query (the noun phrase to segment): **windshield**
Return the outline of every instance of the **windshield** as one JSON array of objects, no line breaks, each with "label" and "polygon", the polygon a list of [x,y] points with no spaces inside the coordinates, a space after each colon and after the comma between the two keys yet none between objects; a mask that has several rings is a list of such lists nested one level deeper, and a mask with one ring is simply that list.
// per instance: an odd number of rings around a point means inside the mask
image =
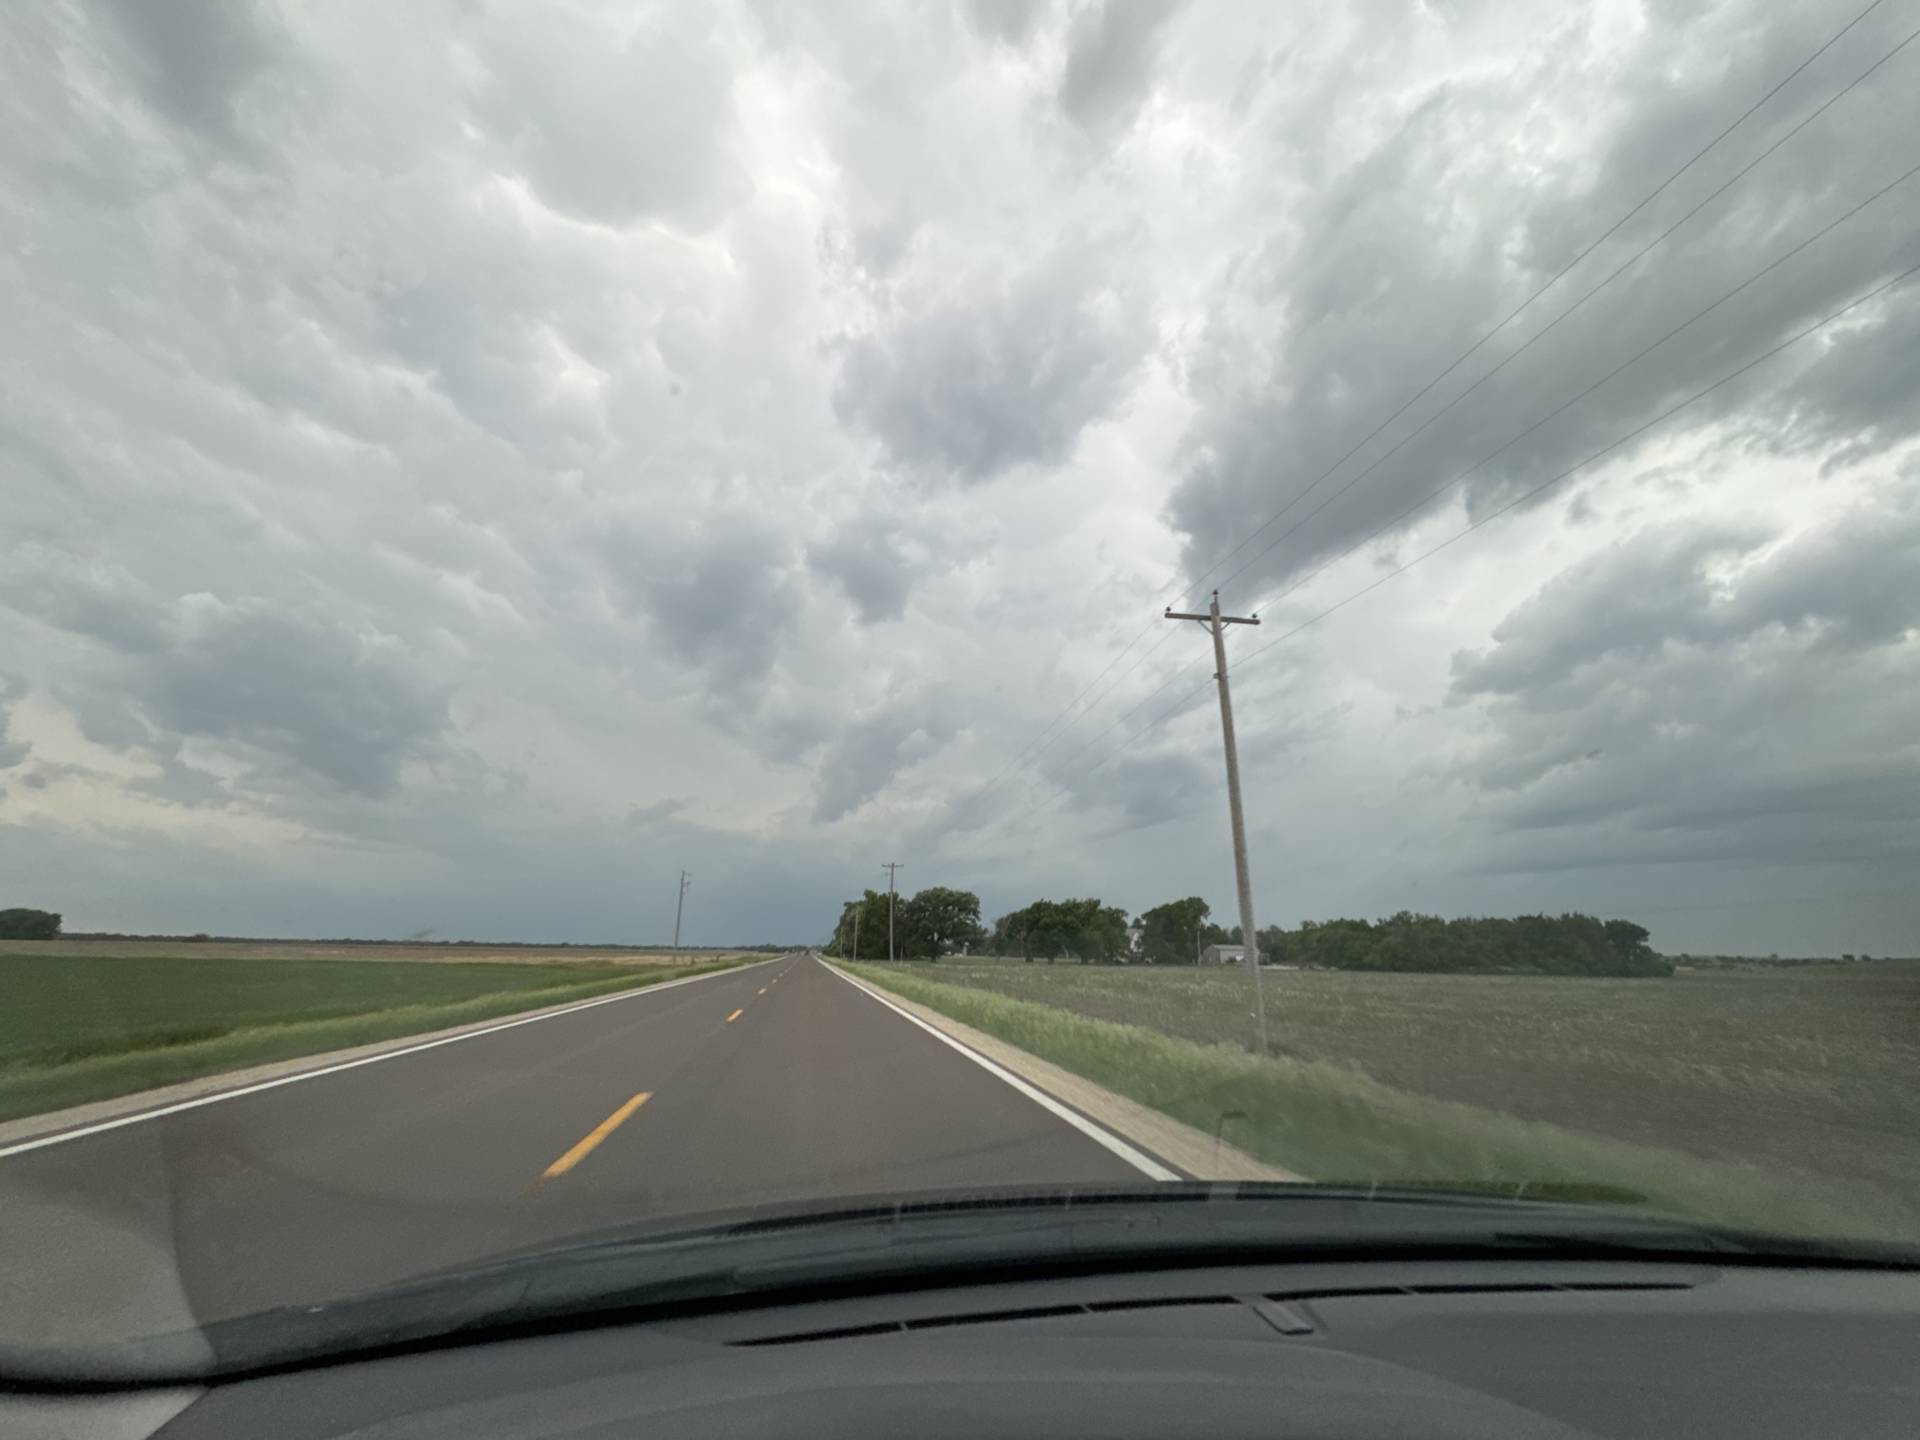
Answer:
[{"label": "windshield", "polygon": [[[1920,10],[1909,0],[1671,7],[956,0],[918,5],[81,3],[8,7],[0,35],[0,1353],[83,1370],[126,1341],[223,1333],[530,1256],[930,1197],[1177,1192],[1196,1179],[1452,1202],[1453,1227],[1532,1207],[1795,1247],[1920,1243],[1920,154]],[[961,1205],[940,1234],[1016,1243]],[[1232,1238],[1300,1223],[1268,1197]]]}]

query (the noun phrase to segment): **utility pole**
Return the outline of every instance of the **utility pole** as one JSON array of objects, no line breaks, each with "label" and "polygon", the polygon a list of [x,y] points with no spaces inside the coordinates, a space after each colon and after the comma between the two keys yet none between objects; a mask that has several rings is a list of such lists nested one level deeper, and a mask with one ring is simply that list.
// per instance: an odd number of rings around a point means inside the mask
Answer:
[{"label": "utility pole", "polygon": [[685,895],[691,884],[690,875],[683,869],[680,875],[676,904],[676,917],[673,946],[674,950],[678,950],[680,946],[681,926]]},{"label": "utility pole", "polygon": [[853,935],[853,954],[850,958],[858,960],[858,941],[861,912],[864,907],[860,904],[856,906],[854,918]]},{"label": "utility pole", "polygon": [[1165,612],[1166,619],[1196,621],[1211,633],[1217,668],[1216,673],[1224,751],[1243,949],[1250,979],[1258,1053],[1267,1054],[1267,1039],[1253,910],[1238,762],[1224,636],[1226,626],[1236,624],[1259,625],[1258,616],[1242,617],[1222,616],[1218,591],[1214,590],[1208,614]]},{"label": "utility pole", "polygon": [[881,867],[889,873],[889,938],[889,962],[895,961],[895,927],[894,923],[895,903],[895,872],[903,866],[898,862],[886,862]]}]

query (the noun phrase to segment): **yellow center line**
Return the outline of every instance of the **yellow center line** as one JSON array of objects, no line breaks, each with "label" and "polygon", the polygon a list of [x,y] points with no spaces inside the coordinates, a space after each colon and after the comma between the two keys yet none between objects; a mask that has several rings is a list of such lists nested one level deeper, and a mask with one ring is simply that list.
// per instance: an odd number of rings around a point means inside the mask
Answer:
[{"label": "yellow center line", "polygon": [[764,995],[768,993],[768,987],[762,987],[756,992],[760,995]]},{"label": "yellow center line", "polygon": [[563,1175],[572,1169],[650,1098],[652,1092],[640,1092],[626,1102],[547,1168],[543,1174],[543,1179],[552,1179]]},{"label": "yellow center line", "polygon": [[731,1023],[738,1019],[744,1013],[742,1009],[735,1009],[727,1018],[725,1023]]}]

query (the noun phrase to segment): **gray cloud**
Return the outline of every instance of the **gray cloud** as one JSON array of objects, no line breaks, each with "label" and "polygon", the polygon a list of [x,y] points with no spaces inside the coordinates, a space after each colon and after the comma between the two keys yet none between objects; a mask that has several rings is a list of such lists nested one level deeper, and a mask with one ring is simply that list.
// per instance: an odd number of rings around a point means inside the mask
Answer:
[{"label": "gray cloud", "polygon": [[1124,397],[1150,340],[1143,291],[1116,275],[1117,242],[1067,241],[1056,245],[1034,264],[1009,275],[995,266],[968,275],[958,290],[914,297],[880,329],[847,341],[835,403],[842,417],[871,429],[898,463],[969,481],[986,481],[1019,464],[1058,464],[1068,458],[1084,428],[1108,414]]},{"label": "gray cloud", "polygon": [[684,664],[730,701],[766,680],[794,623],[796,562],[790,542],[766,521],[738,513],[711,515],[697,525],[658,515],[647,528],[631,527],[611,533],[602,546],[609,575],[625,608],[646,621],[652,634]]},{"label": "gray cloud", "polygon": [[102,8],[137,56],[133,68],[152,103],[173,120],[208,138],[230,141],[241,137],[237,108],[247,88],[283,53],[284,38],[269,11],[248,0],[106,0]]},{"label": "gray cloud", "polygon": [[982,34],[1006,44],[1016,46],[1023,44],[1047,18],[1048,6],[1039,0],[967,0],[966,9],[970,20]]},{"label": "gray cloud", "polygon": [[855,606],[863,623],[869,625],[902,618],[917,573],[914,558],[909,552],[903,527],[887,516],[863,513],[836,531],[830,539],[809,547],[808,562],[814,569],[837,580]]},{"label": "gray cloud", "polygon": [[24,677],[0,672],[0,770],[13,768],[23,764],[30,754],[30,746],[25,742],[10,738],[11,719],[10,712],[26,692],[28,687]]},{"label": "gray cloud", "polygon": [[1076,15],[1068,38],[1069,50],[1059,89],[1059,105],[1076,123],[1090,130],[1103,130],[1130,122],[1150,85],[1154,46],[1158,33],[1177,9],[1179,0],[1094,0]]},{"label": "gray cloud", "polygon": [[[0,53],[0,351],[0,651],[9,673],[0,868],[82,926],[658,938],[682,864],[727,898],[728,936],[819,935],[884,833],[925,883],[964,883],[1001,909],[1046,893],[1096,893],[1134,908],[1195,892],[1227,911],[1216,724],[1200,638],[1107,665],[1159,609],[1166,565],[1197,571],[1310,479],[1844,20],[1821,5],[1649,15],[1625,28],[1592,11],[1245,6],[1188,18],[1167,4],[959,5],[909,12],[751,3],[718,14],[582,0],[564,7],[16,6]],[[1614,467],[1440,557],[1235,676],[1259,894],[1280,913],[1584,906],[1690,915],[1672,934],[1779,949],[1783,915],[1712,907],[1742,897],[1900,890],[1884,857],[1911,857],[1912,531],[1899,472],[1916,439],[1916,286],[1704,402]],[[1920,118],[1913,47],[1226,589],[1278,634],[1294,611],[1263,596],[1373,529],[1897,172]],[[1912,193],[1897,192],[1506,453],[1463,490],[1480,516],[1912,259]],[[1300,508],[1377,456],[1901,35],[1886,6]],[[1807,943],[1883,950],[1913,930],[1911,903],[1793,912]],[[1356,588],[1406,556],[1404,526],[1328,583]],[[1111,748],[1192,688],[1185,710]]]},{"label": "gray cloud", "polygon": [[537,192],[552,207],[586,219],[622,226],[648,216],[702,228],[716,219],[739,183],[729,149],[734,121],[730,71],[706,24],[692,8],[655,6],[636,23],[547,9],[491,18],[480,44],[488,75],[476,98],[476,113],[509,147]]},{"label": "gray cloud", "polygon": [[904,697],[890,697],[882,707],[850,724],[828,745],[815,774],[813,817],[819,823],[829,823],[842,819],[881,792],[902,767],[927,758],[955,736],[962,725],[962,710],[955,698],[936,689],[918,691]]},{"label": "gray cloud", "polygon": [[[1198,409],[1168,513],[1187,538],[1187,565],[1198,574],[1246,536],[1249,516],[1267,517],[1333,472],[1221,573],[1248,566],[1240,591],[1259,595],[1357,540],[1501,447],[1653,341],[1901,173],[1887,146],[1920,123],[1920,96],[1891,65],[1793,138],[1597,297],[1395,454],[1388,451],[1734,173],[1891,44],[1899,28],[1877,16],[1556,286],[1520,320],[1347,461],[1340,458],[1481,334],[1544,282],[1747,102],[1733,87],[1712,92],[1672,76],[1593,137],[1599,155],[1591,168],[1536,167],[1502,139],[1514,94],[1548,84],[1553,58],[1536,51],[1521,72],[1439,80],[1412,98],[1402,118],[1312,202],[1242,250],[1187,371]],[[1897,190],[1468,476],[1462,490],[1470,511],[1483,511],[1580,460],[1913,261],[1910,189]],[[1914,363],[1910,334],[1920,295],[1911,285],[1857,317],[1867,330],[1843,347],[1802,346],[1676,417],[1667,434],[1734,417],[1764,443],[1808,453],[1843,447],[1856,459],[1910,437],[1920,422],[1889,396]],[[1719,26],[1730,74],[1760,76],[1836,28],[1830,15],[1769,15],[1764,26],[1727,14],[1655,21],[1635,52],[1664,50],[1671,27]],[[1634,61],[1635,85],[1663,72]],[[1594,79],[1562,77],[1570,95]]]},{"label": "gray cloud", "polygon": [[154,597],[139,581],[118,567],[64,569],[61,562],[67,557],[34,546],[14,551],[5,576],[0,578],[0,604],[69,632],[98,640],[115,650],[130,654],[147,654],[161,649],[166,643],[164,622],[155,610]]},{"label": "gray cloud", "polygon": [[0,602],[101,647],[93,678],[60,687],[89,739],[115,747],[151,751],[167,766],[158,793],[205,791],[204,781],[186,774],[176,758],[181,739],[199,738],[239,745],[263,781],[285,767],[348,791],[372,796],[392,790],[406,761],[435,752],[449,722],[445,691],[425,677],[419,658],[403,641],[313,609],[274,605],[258,599],[228,602],[206,594],[190,594],[170,603],[125,583],[117,589],[83,573],[65,580],[45,570]]},{"label": "gray cloud", "polygon": [[348,791],[377,795],[395,786],[404,762],[431,751],[448,726],[446,695],[423,676],[417,657],[397,637],[358,631],[330,617],[297,613],[246,602],[227,604],[208,596],[188,596],[179,605],[175,640],[167,656],[153,662],[153,683],[148,697],[158,722],[182,735],[234,740],[268,754],[279,754]]},{"label": "gray cloud", "polygon": [[1478,707],[1491,726],[1456,775],[1490,793],[1500,824],[1531,836],[1524,842],[1541,865],[1756,859],[1818,863],[1920,852],[1920,768],[1911,756],[1910,717],[1920,700],[1920,669],[1913,638],[1920,629],[1920,599],[1904,578],[1920,572],[1920,474],[1911,473],[1897,491],[1833,522],[1785,538],[1709,525],[1686,533],[1642,532],[1555,578],[1494,629],[1492,646],[1454,658],[1454,703]]}]

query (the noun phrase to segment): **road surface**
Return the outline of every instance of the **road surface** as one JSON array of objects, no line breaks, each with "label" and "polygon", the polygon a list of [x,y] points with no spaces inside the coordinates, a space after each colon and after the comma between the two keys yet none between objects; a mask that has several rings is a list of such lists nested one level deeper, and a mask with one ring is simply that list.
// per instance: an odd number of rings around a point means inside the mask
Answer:
[{"label": "road surface", "polygon": [[787,957],[43,1146],[0,1156],[0,1343],[53,1343],[179,1328],[275,1306],[344,1297],[419,1275],[610,1226],[838,1195],[1005,1184],[1141,1181],[1140,1169],[813,958]]}]

